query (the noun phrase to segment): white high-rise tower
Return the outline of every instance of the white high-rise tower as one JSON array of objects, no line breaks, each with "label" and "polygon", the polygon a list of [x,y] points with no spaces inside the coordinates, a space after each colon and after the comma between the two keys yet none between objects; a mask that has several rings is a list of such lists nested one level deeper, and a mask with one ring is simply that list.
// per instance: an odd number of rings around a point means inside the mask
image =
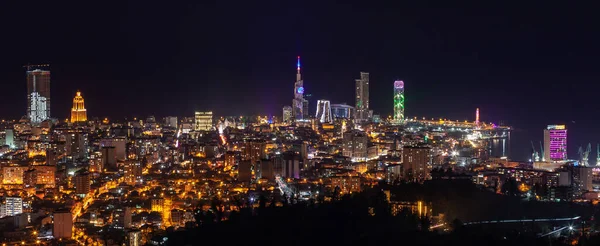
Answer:
[{"label": "white high-rise tower", "polygon": [[331,108],[330,101],[328,100],[318,100],[317,103],[317,108],[316,119],[317,119],[322,123],[330,123],[333,121],[332,118]]},{"label": "white high-rise tower", "polygon": [[46,68],[50,66],[46,64],[47,65],[26,65],[27,70],[26,74],[27,78],[28,102],[27,106],[27,116],[33,125],[37,125],[43,121],[50,118],[50,71]]}]

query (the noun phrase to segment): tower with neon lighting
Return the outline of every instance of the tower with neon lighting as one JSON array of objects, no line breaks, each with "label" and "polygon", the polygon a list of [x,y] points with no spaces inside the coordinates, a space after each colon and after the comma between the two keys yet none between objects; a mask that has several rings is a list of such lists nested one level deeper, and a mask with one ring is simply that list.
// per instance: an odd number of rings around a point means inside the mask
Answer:
[{"label": "tower with neon lighting", "polygon": [[567,130],[565,125],[548,125],[544,132],[544,159],[547,161],[562,161],[567,159]]},{"label": "tower with neon lighting", "polygon": [[304,91],[303,82],[301,74],[300,55],[297,58],[297,68],[296,81],[294,85],[294,98],[292,102],[292,117],[296,120],[300,120],[305,118],[308,113],[306,109],[308,108],[308,101],[304,97]]},{"label": "tower with neon lighting", "polygon": [[394,117],[393,119],[395,124],[402,124],[404,121],[404,82],[402,81],[398,80],[394,82]]}]

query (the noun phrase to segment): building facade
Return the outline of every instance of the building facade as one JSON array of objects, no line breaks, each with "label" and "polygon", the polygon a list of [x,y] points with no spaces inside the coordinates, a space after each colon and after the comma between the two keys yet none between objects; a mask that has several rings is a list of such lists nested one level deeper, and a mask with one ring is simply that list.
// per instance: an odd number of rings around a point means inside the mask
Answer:
[{"label": "building facade", "polygon": [[339,186],[341,194],[350,194],[354,192],[360,192],[361,190],[361,185],[360,178],[357,173],[351,173],[345,174],[338,174],[330,178],[332,190]]},{"label": "building facade", "polygon": [[332,104],[331,107],[332,115],[337,119],[350,119],[353,117],[354,107],[351,106],[346,104]]},{"label": "building facade", "polygon": [[127,148],[126,150],[127,144],[127,139],[124,137],[115,137],[113,138],[104,138],[100,140],[100,145],[102,148],[107,147],[114,147],[114,151],[115,157],[118,160],[123,161],[127,159]]},{"label": "building facade", "polygon": [[544,132],[544,160],[541,161],[561,161],[567,159],[567,130],[565,125],[548,125]]},{"label": "building facade", "polygon": [[195,125],[194,130],[197,131],[208,131],[212,130],[213,126],[213,115],[212,111],[208,111],[204,112],[195,112]]},{"label": "building facade", "polygon": [[173,128],[178,128],[178,118],[175,116],[168,116],[164,118],[165,122],[165,126]]},{"label": "building facade", "polygon": [[368,137],[365,132],[357,130],[351,130],[343,134],[343,156],[349,157],[354,162],[359,162],[366,161],[368,156]]},{"label": "building facade", "polygon": [[23,202],[21,197],[5,197],[0,205],[0,218],[8,216],[15,216],[15,215],[23,213]]},{"label": "building facade", "polygon": [[135,185],[138,183],[142,183],[142,176],[143,168],[140,162],[136,160],[129,160],[125,162],[124,167],[124,178],[125,182],[129,185]]},{"label": "building facade", "polygon": [[288,106],[284,106],[283,109],[283,116],[282,120],[283,122],[288,123],[292,121],[292,115],[293,115],[292,111],[292,107]]},{"label": "building facade", "polygon": [[67,210],[63,211],[57,211],[53,213],[53,234],[54,238],[67,238],[67,239],[72,237],[73,219],[71,212]]},{"label": "building facade", "polygon": [[403,151],[403,163],[404,179],[411,181],[421,181],[429,179],[431,174],[430,170],[431,162],[431,148],[422,146],[404,146]]},{"label": "building facade", "polygon": [[283,161],[281,167],[281,176],[285,178],[291,178],[298,179],[300,178],[301,164],[301,159],[302,159],[300,155],[292,152],[288,152],[283,154]]},{"label": "building facade", "polygon": [[78,171],[74,177],[75,183],[76,194],[83,197],[89,193],[91,188],[91,176],[89,172],[85,171]]}]

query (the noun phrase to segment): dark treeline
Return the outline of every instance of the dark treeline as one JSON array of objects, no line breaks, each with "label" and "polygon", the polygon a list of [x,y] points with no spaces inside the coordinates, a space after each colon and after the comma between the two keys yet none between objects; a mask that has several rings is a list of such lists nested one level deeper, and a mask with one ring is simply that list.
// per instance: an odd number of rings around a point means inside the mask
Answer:
[{"label": "dark treeline", "polygon": [[596,209],[590,204],[579,204],[567,202],[555,203],[557,202],[548,202],[530,201],[519,196],[501,195],[479,188],[469,180],[431,180],[421,184],[414,183],[395,185],[380,185],[381,188],[390,190],[392,195],[392,199],[403,201],[415,201],[419,200],[433,202],[434,214],[443,213],[448,221],[452,221],[458,219],[463,222],[489,220],[549,218],[562,218],[580,216],[587,219],[596,213]]},{"label": "dark treeline", "polygon": [[[538,239],[534,233],[522,233],[516,230],[500,234],[494,228],[472,227],[463,227],[458,219],[450,222],[451,232],[428,231],[430,221],[405,211],[393,216],[386,195],[381,191],[390,187],[380,186],[351,196],[345,196],[328,203],[312,203],[286,204],[282,207],[267,206],[266,198],[262,197],[259,201],[259,207],[255,209],[245,208],[231,214],[228,220],[221,220],[222,212],[217,202],[209,211],[198,212],[196,216],[197,227],[182,231],[169,231],[168,236],[168,245],[201,245],[209,243],[223,245],[397,245],[566,245],[566,238],[547,238]],[[403,195],[427,194],[422,198],[427,200],[427,196],[442,196],[439,194],[427,193],[427,185],[401,185],[393,189],[397,192],[401,189],[416,188],[415,192],[407,192]],[[450,196],[464,196],[463,191],[468,192],[468,188],[459,185],[459,190],[454,194],[447,196],[450,204],[456,202]],[[580,240],[579,245],[600,245],[597,237]],[[451,186],[446,185],[446,189],[453,190]],[[506,206],[501,203],[495,206]],[[458,203],[456,209],[461,210]],[[469,210],[469,206],[462,208]]]}]

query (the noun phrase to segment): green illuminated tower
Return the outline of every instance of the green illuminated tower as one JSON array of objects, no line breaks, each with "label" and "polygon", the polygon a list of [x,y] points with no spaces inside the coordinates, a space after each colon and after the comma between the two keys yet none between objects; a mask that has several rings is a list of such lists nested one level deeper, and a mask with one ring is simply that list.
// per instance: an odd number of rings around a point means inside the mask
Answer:
[{"label": "green illuminated tower", "polygon": [[404,106],[405,108],[404,101],[404,82],[399,80],[394,82],[394,119],[393,119],[395,124],[402,124],[404,121]]}]

